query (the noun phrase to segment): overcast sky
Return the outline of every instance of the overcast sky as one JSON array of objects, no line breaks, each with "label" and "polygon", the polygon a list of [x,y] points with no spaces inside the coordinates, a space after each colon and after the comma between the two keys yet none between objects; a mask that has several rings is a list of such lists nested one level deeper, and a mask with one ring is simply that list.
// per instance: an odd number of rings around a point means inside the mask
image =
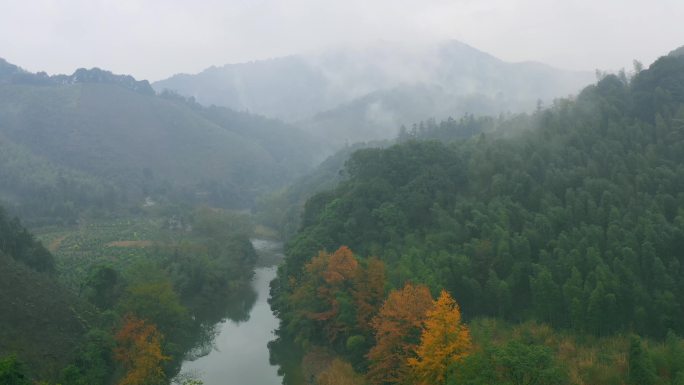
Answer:
[{"label": "overcast sky", "polygon": [[114,72],[131,74],[140,79],[158,80],[179,72],[196,73],[209,66],[273,57],[334,46],[376,41],[427,41],[445,39],[456,39],[508,61],[534,60],[569,69],[608,70],[630,67],[634,58],[648,65],[659,56],[684,44],[684,0],[678,0],[298,0],[0,0],[0,57],[31,71],[45,70],[49,73],[71,73],[78,67],[100,67]]}]

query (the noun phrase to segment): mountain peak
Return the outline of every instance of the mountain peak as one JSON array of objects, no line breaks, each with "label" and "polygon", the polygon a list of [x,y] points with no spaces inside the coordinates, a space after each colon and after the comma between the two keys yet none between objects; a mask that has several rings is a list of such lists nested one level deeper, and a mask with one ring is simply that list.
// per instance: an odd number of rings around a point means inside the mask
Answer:
[{"label": "mountain peak", "polygon": [[129,75],[116,75],[111,72],[97,68],[86,69],[82,68],[77,69],[72,75],[54,75],[50,76],[44,72],[33,73],[25,70],[9,62],[0,57],[0,84],[28,84],[41,85],[90,83],[113,84],[118,85],[135,92],[151,95],[155,93],[149,82],[145,80],[139,81]]},{"label": "mountain peak", "polygon": [[6,83],[10,82],[12,78],[16,75],[25,74],[26,72],[21,68],[9,62],[2,58],[0,58],[0,83]]},{"label": "mountain peak", "polygon": [[75,71],[72,75],[66,78],[66,83],[90,83],[115,84],[139,93],[152,95],[155,93],[147,80],[138,81],[133,76],[127,75],[117,75],[105,70],[96,67],[90,69],[80,68]]},{"label": "mountain peak", "polygon": [[684,57],[684,46],[682,46],[672,51],[668,54],[668,56],[675,57]]}]

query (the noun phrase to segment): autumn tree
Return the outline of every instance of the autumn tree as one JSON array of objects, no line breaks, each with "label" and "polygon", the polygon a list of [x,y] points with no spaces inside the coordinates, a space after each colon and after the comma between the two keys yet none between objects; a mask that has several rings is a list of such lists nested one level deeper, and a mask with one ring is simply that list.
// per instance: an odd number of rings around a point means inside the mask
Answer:
[{"label": "autumn tree", "polygon": [[162,385],[165,377],[161,364],[171,358],[162,353],[161,344],[162,336],[154,324],[148,323],[132,315],[127,315],[124,320],[122,328],[118,332],[115,337],[117,344],[115,351],[115,359],[121,363],[127,372],[118,384],[120,385]]},{"label": "autumn tree", "polygon": [[323,274],[325,285],[319,287],[319,295],[329,303],[331,313],[329,314],[330,320],[326,325],[326,332],[330,341],[336,341],[339,336],[346,334],[355,327],[356,313],[352,296],[353,288],[354,283],[359,272],[359,264],[352,252],[348,247],[342,246],[330,256],[327,268]]},{"label": "autumn tree", "polygon": [[351,364],[336,357],[332,362],[327,369],[326,369],[319,374],[316,379],[316,383],[320,385],[364,385],[365,383],[363,376],[357,373],[353,368]]},{"label": "autumn tree", "polygon": [[356,309],[353,294],[360,268],[358,261],[348,247],[342,246],[332,254],[321,252],[305,265],[303,276],[299,282],[293,282],[294,289],[290,299],[295,310],[295,327],[301,331],[311,329],[315,332],[320,331],[322,336],[330,342],[336,342],[356,326]]},{"label": "autumn tree", "polygon": [[331,341],[337,341],[338,337],[354,327],[355,317],[353,303],[351,296],[353,281],[359,267],[359,263],[348,247],[343,246],[331,254],[321,253],[306,266],[306,270],[309,275],[310,284],[314,283],[316,290],[316,297],[315,301],[317,309],[313,309],[307,315],[312,319],[321,323],[327,338]]},{"label": "autumn tree", "polygon": [[401,290],[392,291],[381,307],[378,313],[371,322],[375,334],[376,344],[369,352],[367,356],[369,361],[368,379],[374,384],[397,384],[404,383],[407,379],[411,369],[408,365],[408,358],[412,357],[419,341],[421,325],[427,311],[433,307],[433,300],[427,287],[422,285],[416,286],[407,283]]},{"label": "autumn tree", "polygon": [[355,281],[353,295],[356,308],[356,323],[359,329],[364,332],[372,332],[371,320],[377,312],[385,296],[385,266],[383,262],[377,258],[372,257],[368,259],[365,269],[360,269]]},{"label": "autumn tree", "polygon": [[[150,265],[138,264],[131,280],[116,308],[120,314],[133,314],[155,325],[159,332],[165,336],[171,341],[181,341],[188,338],[188,331],[192,322],[191,316],[174,289],[172,281],[162,272]],[[169,351],[172,355],[183,354],[180,350]]]},{"label": "autumn tree", "polygon": [[431,385],[446,384],[448,370],[450,365],[463,359],[469,352],[472,345],[469,330],[461,321],[461,315],[458,305],[446,290],[442,290],[440,296],[434,303],[432,309],[428,310],[423,325],[420,344],[415,351],[417,357],[410,357],[407,362],[413,370],[413,375],[419,384]]}]

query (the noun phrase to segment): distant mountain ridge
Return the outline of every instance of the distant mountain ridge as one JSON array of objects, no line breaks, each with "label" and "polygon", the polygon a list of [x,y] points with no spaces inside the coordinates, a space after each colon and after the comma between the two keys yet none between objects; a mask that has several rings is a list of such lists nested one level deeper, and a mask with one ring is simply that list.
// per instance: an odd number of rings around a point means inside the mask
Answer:
[{"label": "distant mountain ridge", "polygon": [[139,205],[146,196],[176,202],[194,202],[234,208],[248,208],[259,193],[281,186],[312,167],[318,158],[316,144],[302,131],[293,126],[271,119],[218,107],[206,108],[177,95],[166,93],[156,95],[148,82],[98,69],[81,69],[70,75],[47,76],[43,73],[32,74],[4,61],[0,65],[0,174],[4,183],[0,184],[0,200],[13,212],[28,218],[72,218],[84,209],[115,210],[118,205]]},{"label": "distant mountain ridge", "polygon": [[670,52],[668,56],[679,57],[680,57],[684,56],[684,46],[682,46]]},{"label": "distant mountain ridge", "polygon": [[143,94],[154,95],[155,91],[147,80],[138,81],[133,77],[129,75],[116,75],[111,72],[97,68],[88,69],[82,68],[77,69],[72,75],[48,75],[44,72],[32,73],[27,71],[0,58],[0,84],[21,84],[44,85],[74,84],[93,83],[118,85],[130,90]]},{"label": "distant mountain ridge", "polygon": [[[535,62],[509,63],[458,41],[448,41],[418,47],[402,44],[380,43],[361,48],[332,50],[209,68],[195,75],[181,74],[152,84],[157,91],[167,89],[195,98],[200,104],[225,106],[239,110],[246,110],[300,124],[311,132],[338,142],[382,139],[394,136],[401,124],[409,125],[419,120],[461,115],[474,110],[483,114],[532,111],[539,99],[545,102],[574,93],[595,79],[593,73],[561,70]],[[416,98],[432,99],[435,103],[413,104]],[[411,89],[419,91],[414,95],[405,92]],[[382,114],[384,122],[373,119]],[[480,99],[480,103],[473,105],[473,99]],[[353,119],[348,114],[354,114],[358,117]]]}]

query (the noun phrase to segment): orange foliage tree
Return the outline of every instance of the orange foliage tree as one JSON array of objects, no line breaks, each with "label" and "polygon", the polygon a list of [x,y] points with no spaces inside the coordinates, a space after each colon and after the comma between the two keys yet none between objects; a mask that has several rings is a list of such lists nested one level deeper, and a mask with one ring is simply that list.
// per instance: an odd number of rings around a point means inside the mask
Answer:
[{"label": "orange foliage tree", "polygon": [[414,355],[418,344],[422,322],[426,314],[433,306],[433,300],[428,288],[424,286],[415,286],[407,283],[401,290],[391,292],[376,315],[371,322],[375,335],[376,345],[368,352],[369,366],[367,376],[372,384],[398,384],[407,382],[411,369],[408,364],[408,359]]},{"label": "orange foliage tree", "polygon": [[318,311],[311,311],[308,315],[312,320],[322,322],[322,327],[330,341],[334,342],[342,335],[355,326],[349,319],[340,319],[340,313],[352,311],[349,294],[360,265],[348,247],[343,246],[331,254],[322,253],[306,266],[306,270],[309,275],[310,284],[314,284],[316,288],[316,296],[318,300]]},{"label": "orange foliage tree", "polygon": [[364,385],[365,383],[363,376],[357,373],[349,363],[337,358],[332,361],[329,367],[318,375],[315,382],[319,385]]},{"label": "orange foliage tree", "polygon": [[291,284],[294,288],[290,300],[292,307],[296,309],[294,327],[300,330],[313,329],[305,324],[314,321],[313,330],[320,330],[329,342],[334,343],[355,331],[370,332],[370,320],[377,310],[384,296],[384,264],[376,258],[371,258],[362,266],[348,247],[342,246],[332,254],[321,252],[304,266],[304,273],[299,282],[292,281]]},{"label": "orange foliage tree", "polygon": [[360,269],[355,278],[353,296],[356,307],[356,322],[357,326],[362,332],[367,333],[372,332],[372,327],[371,322],[372,318],[377,312],[385,296],[385,267],[383,262],[377,258],[372,257],[368,259],[365,269]]},{"label": "orange foliage tree", "polygon": [[170,358],[162,354],[161,344],[162,336],[158,331],[155,325],[146,322],[132,315],[127,315],[124,319],[123,325],[116,335],[115,359],[121,363],[127,372],[118,385],[152,385],[163,384],[165,376],[161,364]]},{"label": "orange foliage tree", "polygon": [[422,331],[420,344],[416,350],[416,357],[409,357],[408,362],[413,370],[413,376],[420,385],[433,385],[446,384],[448,371],[450,365],[463,359],[469,352],[472,346],[469,330],[461,321],[461,315],[458,305],[446,290],[442,290],[440,296],[435,302],[433,308],[427,311]]}]

